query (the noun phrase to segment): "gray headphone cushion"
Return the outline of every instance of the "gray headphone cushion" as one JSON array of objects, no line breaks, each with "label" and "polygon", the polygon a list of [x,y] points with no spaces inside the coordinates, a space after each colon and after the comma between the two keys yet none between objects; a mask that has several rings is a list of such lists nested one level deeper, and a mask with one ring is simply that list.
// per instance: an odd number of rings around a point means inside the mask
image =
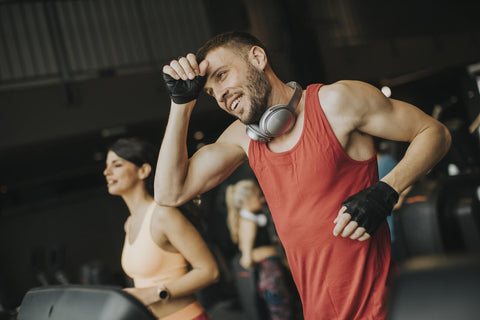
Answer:
[{"label": "gray headphone cushion", "polygon": [[269,142],[271,139],[272,138],[265,134],[260,130],[260,129],[258,125],[254,124],[251,124],[246,126],[246,132],[249,137],[254,140],[260,142]]},{"label": "gray headphone cushion", "polygon": [[291,108],[287,105],[277,105],[268,109],[264,115],[263,115],[259,124],[259,128],[262,132],[270,137],[275,137],[280,135],[286,132],[291,126],[295,120],[295,116]]}]

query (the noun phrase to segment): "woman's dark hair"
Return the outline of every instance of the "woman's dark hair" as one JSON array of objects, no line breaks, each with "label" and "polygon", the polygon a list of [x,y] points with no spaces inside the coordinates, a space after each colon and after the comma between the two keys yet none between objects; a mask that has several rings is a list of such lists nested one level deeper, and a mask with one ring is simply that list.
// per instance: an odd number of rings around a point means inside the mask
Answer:
[{"label": "woman's dark hair", "polygon": [[[154,198],[154,181],[156,165],[158,154],[158,149],[152,144],[137,137],[130,137],[128,138],[121,138],[112,144],[107,150],[112,151],[120,157],[134,164],[139,167],[146,163],[151,166],[151,172],[145,180],[145,186],[148,193]],[[183,214],[200,232],[204,231],[203,219],[200,206],[200,197],[197,198],[186,203],[178,208]]]},{"label": "woman's dark hair", "polygon": [[136,137],[132,137],[128,138],[122,138],[113,143],[107,150],[112,151],[120,157],[134,164],[138,167],[141,167],[145,163],[150,165],[152,170],[149,176],[145,180],[145,186],[148,193],[153,197],[154,193],[154,180],[158,150],[151,143]]}]

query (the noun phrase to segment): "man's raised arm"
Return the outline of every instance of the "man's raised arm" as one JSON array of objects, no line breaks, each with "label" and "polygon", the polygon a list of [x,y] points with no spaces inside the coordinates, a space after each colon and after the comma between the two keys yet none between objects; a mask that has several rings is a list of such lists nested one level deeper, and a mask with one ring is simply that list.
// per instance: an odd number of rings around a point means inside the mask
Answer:
[{"label": "man's raised arm", "polygon": [[[190,117],[196,102],[197,98],[205,83],[205,75],[208,64],[205,60],[198,65],[194,54],[188,54],[187,57],[182,57],[177,60],[172,60],[169,65],[165,65],[163,69],[165,82],[172,101],[168,122],[158,157],[155,178],[155,201],[161,205],[174,206],[179,206],[194,197],[216,186],[235,170],[246,158],[243,149],[239,146],[221,139],[215,143],[204,147],[197,151],[189,160],[186,141]],[[226,130],[235,132],[239,129],[233,125]]]}]

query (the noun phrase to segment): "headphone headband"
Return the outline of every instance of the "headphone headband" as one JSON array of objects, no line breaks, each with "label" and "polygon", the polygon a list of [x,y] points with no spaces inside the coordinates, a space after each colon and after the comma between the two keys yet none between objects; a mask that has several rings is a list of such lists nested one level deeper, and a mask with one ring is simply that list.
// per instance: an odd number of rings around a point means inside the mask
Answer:
[{"label": "headphone headband", "polygon": [[286,84],[295,90],[294,93],[287,106],[288,107],[290,108],[293,113],[296,106],[297,106],[301,99],[302,95],[302,88],[298,83],[294,81],[291,81]]}]

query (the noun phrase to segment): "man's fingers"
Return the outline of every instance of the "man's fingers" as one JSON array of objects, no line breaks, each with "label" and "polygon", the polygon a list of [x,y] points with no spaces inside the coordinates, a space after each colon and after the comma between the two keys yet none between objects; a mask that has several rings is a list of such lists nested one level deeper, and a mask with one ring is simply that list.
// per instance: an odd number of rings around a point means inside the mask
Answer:
[{"label": "man's fingers", "polygon": [[164,65],[164,66],[162,70],[164,73],[169,75],[176,80],[179,80],[180,78],[180,77],[173,68],[169,65]]},{"label": "man's fingers", "polygon": [[336,225],[333,231],[334,236],[338,236],[340,234],[350,221],[351,217],[350,214],[346,213],[342,213],[336,220]]},{"label": "man's fingers", "polygon": [[[188,79],[192,80],[196,77],[195,72],[191,65],[189,60],[185,57],[180,57],[178,61],[183,70],[183,71]],[[185,78],[184,80],[186,80]],[[182,78],[183,80],[183,77]]]},{"label": "man's fingers", "polygon": [[204,60],[200,62],[199,67],[199,75],[201,76],[205,76],[206,74],[207,69],[209,64],[207,60]]},{"label": "man's fingers", "polygon": [[200,69],[197,62],[196,57],[193,53],[188,53],[190,54],[187,54],[186,58],[188,61],[191,67],[194,72],[194,76],[198,76],[200,73]]},{"label": "man's fingers", "polygon": [[358,225],[359,224],[355,221],[350,221],[343,230],[341,234],[342,237],[347,237],[351,236],[356,229],[357,229]]},{"label": "man's fingers", "polygon": [[356,240],[363,236],[364,235],[366,231],[365,228],[361,227],[357,227],[354,232],[350,235],[350,237],[352,240]]},{"label": "man's fingers", "polygon": [[341,209],[340,209],[338,214],[334,221],[334,223],[338,223],[337,222],[340,216],[344,213],[347,208],[344,206],[343,205]]},{"label": "man's fingers", "polygon": [[362,236],[358,238],[358,241],[364,241],[369,239],[370,237],[370,235],[369,234],[365,232]]},{"label": "man's fingers", "polygon": [[184,69],[180,62],[181,59],[187,60],[183,57],[179,57],[179,60],[178,60],[172,60],[170,63],[170,67],[174,69],[175,71],[179,76],[182,80],[187,80],[188,78],[187,74]]},{"label": "man's fingers", "polygon": [[181,56],[176,60],[171,60],[169,64],[164,66],[162,70],[164,73],[168,74],[176,80],[186,80],[188,79],[193,80],[196,76],[201,75],[205,75],[208,64],[205,60],[199,65],[197,62],[196,57],[193,53],[189,53],[186,57]]}]

